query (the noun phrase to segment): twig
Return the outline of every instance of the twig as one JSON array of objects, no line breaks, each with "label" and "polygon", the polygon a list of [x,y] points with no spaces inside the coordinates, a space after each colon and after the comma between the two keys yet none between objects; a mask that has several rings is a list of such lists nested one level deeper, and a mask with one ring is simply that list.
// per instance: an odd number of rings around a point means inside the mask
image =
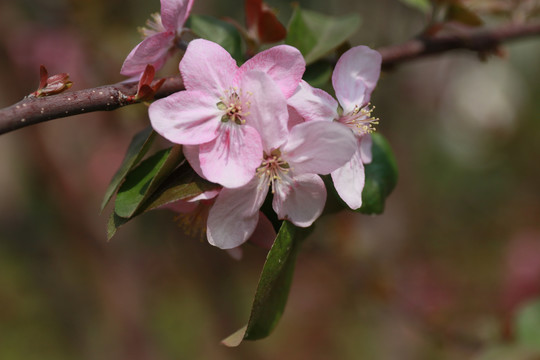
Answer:
[{"label": "twig", "polygon": [[[43,97],[28,97],[9,107],[0,110],[0,135],[23,127],[58,118],[96,111],[113,110],[123,106],[139,102],[127,99],[137,92],[137,82],[132,83],[121,83],[77,91],[70,91],[56,95]],[[496,51],[498,46],[503,42],[535,35],[540,35],[540,22],[529,24],[514,24],[490,29],[474,30],[469,30],[454,34],[446,34],[428,38],[418,38],[401,44],[385,47],[378,49],[383,59],[383,66],[387,68],[411,60],[456,49],[465,49],[482,53]],[[160,90],[156,94],[156,99],[184,89],[181,77],[178,75],[167,78]]]},{"label": "twig", "polygon": [[496,51],[498,46],[503,42],[527,37],[536,35],[540,35],[540,23],[532,23],[530,24],[522,24],[506,25],[498,28],[477,30],[470,30],[457,33],[440,35],[429,38],[425,37],[412,40],[401,44],[385,47],[378,49],[383,58],[383,67],[390,67],[396,64],[417,59],[426,56],[445,52],[450,50],[459,49],[465,49],[478,52],[483,52]]}]

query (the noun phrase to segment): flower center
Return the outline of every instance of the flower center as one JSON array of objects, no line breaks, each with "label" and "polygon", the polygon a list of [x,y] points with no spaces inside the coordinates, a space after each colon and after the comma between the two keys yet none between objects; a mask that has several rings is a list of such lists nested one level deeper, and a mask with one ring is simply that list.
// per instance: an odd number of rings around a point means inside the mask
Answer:
[{"label": "flower center", "polygon": [[251,105],[251,101],[243,101],[250,96],[251,96],[251,92],[248,92],[244,95],[241,89],[235,87],[229,90],[225,90],[225,96],[220,97],[220,101],[216,105],[219,109],[224,111],[224,114],[221,119],[222,122],[234,122],[235,124],[242,125],[246,123],[246,117],[250,115],[249,111],[248,111]]},{"label": "flower center", "polygon": [[257,173],[261,181],[262,186],[271,186],[272,190],[272,193],[275,193],[276,185],[277,182],[290,182],[291,180],[289,173],[291,169],[290,165],[284,160],[283,161],[282,155],[279,149],[274,149],[269,155],[265,153],[264,155],[264,159],[261,164],[257,169]]},{"label": "flower center", "polygon": [[368,104],[361,108],[357,105],[352,112],[340,116],[337,121],[349,127],[356,134],[360,136],[371,133],[375,131],[375,125],[379,125],[379,119],[371,116],[371,114],[375,107],[369,108],[370,104]]},{"label": "flower center", "polygon": [[147,38],[148,37],[165,31],[165,29],[162,23],[161,15],[158,13],[154,13],[150,16],[153,18],[147,20],[146,23],[146,27],[139,27],[138,29],[141,34],[142,34],[143,38]]}]

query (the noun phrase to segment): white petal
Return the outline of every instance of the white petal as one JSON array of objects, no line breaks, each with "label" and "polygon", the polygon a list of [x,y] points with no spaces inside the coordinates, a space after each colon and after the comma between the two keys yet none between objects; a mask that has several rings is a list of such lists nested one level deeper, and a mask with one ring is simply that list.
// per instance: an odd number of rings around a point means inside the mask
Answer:
[{"label": "white petal", "polygon": [[315,121],[298,124],[292,128],[287,142],[282,148],[283,157],[290,165],[293,173],[296,175],[307,173],[316,174],[328,174],[348,162],[351,157],[356,150],[357,146],[357,141],[351,130],[345,126],[336,122]]},{"label": "white petal", "polygon": [[260,134],[263,145],[263,149],[268,152],[273,149],[277,148],[285,142],[288,134],[287,124],[288,120],[288,114],[286,100],[280,89],[272,79],[265,73],[258,71],[250,71],[243,74],[240,85],[246,101],[250,101],[249,114],[246,118],[247,124],[255,128]]},{"label": "white petal", "polygon": [[229,89],[232,85],[233,79],[238,68],[235,61],[227,51],[217,44],[203,39],[197,39],[190,42],[186,51],[180,63],[180,69],[186,90],[196,90],[211,94],[217,99],[224,95],[224,91]]},{"label": "white petal", "polygon": [[187,144],[194,145],[212,141],[216,136],[216,131],[221,122],[220,120],[223,112],[217,108],[215,99],[199,92],[191,91],[180,91],[162,99],[157,100],[150,105],[149,110],[149,115],[153,129],[170,141],[179,144]]},{"label": "white petal", "polygon": [[375,87],[380,75],[382,57],[377,51],[373,50],[366,46],[357,46],[344,53],[339,59],[333,72],[332,81],[336,96],[343,108],[345,114],[351,112],[355,106],[361,107],[369,102],[371,94]]},{"label": "white petal", "polygon": [[305,70],[305,61],[299,50],[291,46],[285,45],[278,45],[257,54],[242,65],[234,82],[238,82],[244,72],[255,70],[261,71],[269,75],[277,84],[286,98],[290,97],[293,94],[301,79]]},{"label": "white petal", "polygon": [[306,121],[332,121],[338,117],[337,109],[338,105],[337,101],[330,95],[323,90],[312,87],[306,82],[302,80],[295,92],[287,101],[288,105],[293,107]]},{"label": "white petal", "polygon": [[326,197],[326,189],[323,181],[318,175],[306,174],[295,177],[293,183],[288,185],[284,183],[277,183],[277,188],[273,200],[273,206],[274,210],[278,215],[279,219],[285,219],[291,221],[294,225],[302,227],[309,227],[321,214],[324,208]]},{"label": "white petal", "polygon": [[365,178],[364,167],[362,162],[360,148],[358,150],[353,156],[350,161],[340,168],[331,173],[332,179],[336,190],[343,201],[353,210],[360,208],[362,204],[362,193],[365,182]]},{"label": "white petal", "polygon": [[176,32],[182,29],[184,23],[188,16],[192,6],[193,0],[161,0],[161,16],[162,22],[165,28],[172,31]]},{"label": "white petal", "polygon": [[372,140],[371,135],[367,134],[362,136],[359,140],[360,144],[360,152],[362,161],[365,165],[371,163],[372,159]]},{"label": "white petal", "polygon": [[225,187],[234,188],[246,185],[256,175],[256,169],[260,166],[263,156],[263,151],[259,134],[254,128],[246,125],[228,124],[224,124],[218,135],[214,141],[199,146],[199,154],[200,166],[205,178],[212,182],[217,183]]},{"label": "white petal", "polygon": [[230,189],[224,188],[218,196],[215,203],[209,213],[207,225],[207,235],[209,243],[223,249],[228,249],[237,247],[244,243],[253,233],[257,225],[259,217],[259,210],[265,198],[268,191],[268,186],[259,187],[259,178],[255,177],[250,183],[243,187],[235,189]]}]

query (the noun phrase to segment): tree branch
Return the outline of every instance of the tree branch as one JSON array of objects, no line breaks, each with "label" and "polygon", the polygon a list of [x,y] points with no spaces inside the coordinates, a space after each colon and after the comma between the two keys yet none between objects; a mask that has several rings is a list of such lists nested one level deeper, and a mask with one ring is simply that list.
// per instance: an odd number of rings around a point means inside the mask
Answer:
[{"label": "tree branch", "polygon": [[[76,91],[69,91],[56,95],[41,97],[27,97],[15,104],[0,110],[0,135],[23,127],[54,119],[95,111],[113,110],[123,106],[140,102],[129,97],[137,93],[137,82],[131,83],[121,83]],[[458,33],[419,38],[401,44],[385,47],[378,49],[383,59],[383,67],[388,68],[403,62],[414,60],[421,57],[441,53],[455,49],[465,49],[482,53],[496,50],[501,43],[511,40],[540,34],[540,23],[510,25],[489,29],[463,31]],[[184,89],[181,77],[177,75],[168,78],[156,94],[155,98],[161,98]]]}]

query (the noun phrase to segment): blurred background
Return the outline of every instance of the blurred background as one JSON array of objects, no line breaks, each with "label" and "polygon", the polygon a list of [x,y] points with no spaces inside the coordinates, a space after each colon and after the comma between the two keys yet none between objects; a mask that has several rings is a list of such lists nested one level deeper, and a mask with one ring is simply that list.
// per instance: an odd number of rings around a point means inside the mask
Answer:
[{"label": "blurred background", "polygon": [[[158,211],[144,215],[121,228],[115,238],[107,243],[105,229],[111,205],[100,216],[99,207],[107,184],[121,162],[132,136],[149,124],[145,104],[113,111],[79,115],[33,126],[0,136],[0,359],[159,359],[538,359],[537,355],[501,356],[498,349],[512,344],[515,313],[525,302],[540,296],[540,37],[517,41],[505,47],[507,56],[480,61],[474,53],[454,52],[405,64],[383,74],[372,99],[381,122],[378,130],[388,138],[395,152],[400,173],[398,186],[389,198],[383,216],[367,216],[347,211],[322,218],[300,253],[288,305],[280,323],[269,339],[245,343],[234,349],[224,348],[219,341],[245,324],[266,252],[246,245],[243,259],[239,262],[201,240],[185,237],[172,212]],[[68,72],[76,90],[125,80],[118,72],[126,55],[141,40],[136,28],[143,25],[151,12],[159,11],[159,1],[81,0],[9,0],[0,2],[0,107],[7,107],[38,88],[40,63],[52,74]],[[426,25],[426,16],[396,0],[362,1],[298,1],[302,7],[331,15],[360,14],[363,24],[350,43],[379,47],[403,42],[419,34]],[[196,0],[192,13],[232,17],[243,24],[243,1]],[[268,1],[286,25],[293,9],[288,1]],[[482,17],[489,26],[524,19],[516,13]],[[160,72],[164,75],[177,73],[178,57]],[[519,11],[522,1],[497,1]],[[480,10],[487,1],[468,1]]]}]

